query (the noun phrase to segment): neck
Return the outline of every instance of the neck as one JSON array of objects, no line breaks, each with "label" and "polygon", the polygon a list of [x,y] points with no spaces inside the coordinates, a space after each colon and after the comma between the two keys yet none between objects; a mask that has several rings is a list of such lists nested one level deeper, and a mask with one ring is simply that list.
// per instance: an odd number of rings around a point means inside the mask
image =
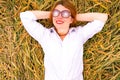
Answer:
[{"label": "neck", "polygon": [[68,33],[69,32],[63,33],[59,33],[57,32],[59,36],[61,39],[62,41]]},{"label": "neck", "polygon": [[61,40],[65,40],[64,39],[66,35],[62,35],[62,36],[59,35],[61,39]]},{"label": "neck", "polygon": [[59,36],[66,36],[68,34],[69,30],[70,29],[55,29]]},{"label": "neck", "polygon": [[63,40],[68,33],[69,31],[69,29],[55,29],[58,34],[62,40]]}]

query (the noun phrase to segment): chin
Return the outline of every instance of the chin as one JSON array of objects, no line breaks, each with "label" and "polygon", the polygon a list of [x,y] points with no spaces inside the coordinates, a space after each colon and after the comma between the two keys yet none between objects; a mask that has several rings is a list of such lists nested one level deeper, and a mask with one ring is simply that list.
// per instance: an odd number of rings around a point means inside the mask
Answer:
[{"label": "chin", "polygon": [[57,28],[61,28],[65,25],[61,24],[55,24],[53,25]]}]

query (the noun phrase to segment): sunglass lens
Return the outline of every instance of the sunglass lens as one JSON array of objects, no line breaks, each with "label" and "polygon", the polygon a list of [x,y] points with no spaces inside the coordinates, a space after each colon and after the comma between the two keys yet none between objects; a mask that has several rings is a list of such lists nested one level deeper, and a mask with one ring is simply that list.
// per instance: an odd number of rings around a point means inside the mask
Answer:
[{"label": "sunglass lens", "polygon": [[62,17],[67,18],[70,16],[70,12],[68,11],[64,11],[61,13]]},{"label": "sunglass lens", "polygon": [[60,13],[58,10],[54,10],[53,13],[53,17],[55,17],[59,16],[59,12]]}]

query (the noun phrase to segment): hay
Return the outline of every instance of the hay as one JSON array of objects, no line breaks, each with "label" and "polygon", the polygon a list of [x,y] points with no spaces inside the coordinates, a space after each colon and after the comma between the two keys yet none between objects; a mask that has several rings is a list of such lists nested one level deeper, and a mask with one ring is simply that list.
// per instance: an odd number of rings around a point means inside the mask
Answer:
[{"label": "hay", "polygon": [[[44,69],[43,60],[44,54],[41,47],[34,39],[30,37],[23,27],[20,20],[19,15],[20,12],[27,10],[50,10],[51,7],[54,2],[53,0],[0,0],[0,80],[43,80],[44,78]],[[77,8],[78,13],[79,12],[96,12],[94,11],[101,12],[105,12],[109,14],[109,19],[106,24],[103,30],[92,38],[92,39],[88,40],[87,43],[83,46],[85,46],[84,51],[84,79],[87,80],[120,80],[120,1],[118,0],[72,0]],[[47,26],[51,25],[47,22],[43,20],[44,21],[40,21]],[[77,23],[80,24],[82,23]]]}]

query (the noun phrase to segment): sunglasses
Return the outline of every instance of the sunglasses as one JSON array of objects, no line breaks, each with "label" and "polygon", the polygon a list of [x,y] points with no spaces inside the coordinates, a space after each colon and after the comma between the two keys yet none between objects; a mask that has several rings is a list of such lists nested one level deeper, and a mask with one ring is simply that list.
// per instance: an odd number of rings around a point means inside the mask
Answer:
[{"label": "sunglasses", "polygon": [[57,17],[61,14],[62,17],[65,18],[69,18],[71,15],[70,11],[66,10],[60,11],[56,9],[55,9],[52,14],[53,17]]}]

